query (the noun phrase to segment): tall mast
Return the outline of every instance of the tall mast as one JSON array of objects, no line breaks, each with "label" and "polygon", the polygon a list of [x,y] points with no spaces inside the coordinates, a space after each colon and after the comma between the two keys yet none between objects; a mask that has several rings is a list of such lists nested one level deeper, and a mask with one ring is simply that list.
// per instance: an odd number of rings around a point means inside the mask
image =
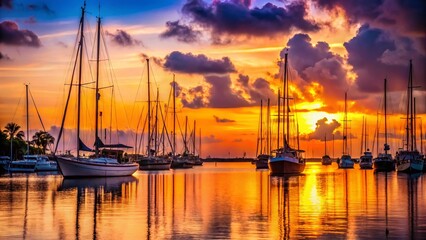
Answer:
[{"label": "tall mast", "polygon": [[193,137],[193,154],[195,157],[195,151],[196,153],[195,149],[196,143],[195,138],[196,140],[196,120],[194,120],[194,124]]},{"label": "tall mast", "polygon": [[201,157],[201,127],[199,130],[199,155],[198,155],[200,159]]},{"label": "tall mast", "polygon": [[361,156],[363,153],[364,143],[364,139],[365,131],[364,133],[365,126],[365,122],[364,115],[362,121],[362,125],[361,140],[361,147],[360,152]]},{"label": "tall mast", "polygon": [[261,99],[260,119],[260,154],[263,154],[263,127],[262,129],[263,125],[263,102]]},{"label": "tall mast", "polygon": [[384,116],[385,134],[385,144],[384,146],[385,154],[387,154],[387,152],[389,149],[389,147],[387,143],[387,80],[385,77],[384,82]]},{"label": "tall mast", "polygon": [[406,124],[406,147],[407,152],[409,149],[410,133],[409,135],[410,129],[410,122],[409,124],[410,118],[409,119],[410,113],[410,109],[411,91],[411,78],[412,62],[410,59],[409,64],[410,62],[409,69],[409,76],[407,92],[407,105]]},{"label": "tall mast", "polygon": [[188,116],[186,116],[185,119],[185,130],[184,139],[184,143],[185,153],[188,153],[187,138],[187,132],[188,120]]},{"label": "tall mast", "polygon": [[413,139],[413,149],[416,150],[417,150],[417,146],[416,141],[417,143],[416,136],[416,99],[414,96],[413,101],[414,101],[413,104],[413,133],[412,137]]},{"label": "tall mast", "polygon": [[155,154],[159,153],[158,152],[159,147],[158,138],[158,116],[159,98],[159,89],[157,88],[156,104],[155,111],[155,120],[154,127],[155,125],[154,134],[154,144]]},{"label": "tall mast", "polygon": [[175,74],[173,74],[173,154],[172,152],[173,157],[175,156],[176,142],[176,105],[175,101],[176,95],[176,89]]},{"label": "tall mast", "polygon": [[25,84],[26,90],[26,119],[27,135],[27,152],[25,153],[30,154],[29,151],[29,107],[28,90],[28,84]]},{"label": "tall mast", "polygon": [[270,100],[268,97],[267,106],[267,132],[266,136],[267,136],[266,138],[267,152],[266,152],[269,156],[270,154],[271,149],[270,144],[271,143],[270,140],[271,136],[270,135]]},{"label": "tall mast", "polygon": [[410,87],[409,85],[410,96],[410,100],[409,98],[410,104],[410,126],[411,144],[411,151],[415,150],[414,149],[414,125],[413,123],[414,119],[414,115],[413,96],[413,82],[412,64],[412,60],[410,60],[410,68],[409,77],[409,81]]},{"label": "tall mast", "polygon": [[327,144],[326,146],[327,142],[326,133],[324,136],[325,142],[324,155],[327,155]]},{"label": "tall mast", "polygon": [[99,138],[98,133],[98,124],[99,104],[99,100],[100,96],[99,91],[99,71],[100,51],[100,34],[101,28],[100,30],[101,23],[101,19],[99,15],[98,19],[97,30],[97,47],[96,72],[96,77],[95,98],[95,157],[98,157],[99,152],[98,139]]},{"label": "tall mast", "polygon": [[343,145],[343,154],[348,154],[347,151],[348,150],[347,147],[347,92],[345,92],[345,103],[344,108],[345,112],[344,119],[344,131],[343,142],[344,140]]},{"label": "tall mast", "polygon": [[287,68],[288,62],[288,54],[286,51],[285,55],[285,59],[284,76],[284,104],[283,108],[285,108],[284,117],[286,121],[286,133],[284,134],[285,138],[285,143],[289,144],[289,122],[290,118],[289,113],[289,103],[288,88],[288,84],[287,80],[288,74]]},{"label": "tall mast", "polygon": [[277,127],[278,125],[277,134],[277,149],[279,149],[280,145],[280,116],[281,118],[280,113],[280,100],[281,102],[280,97],[281,99],[280,94],[280,89],[278,89],[278,112]]},{"label": "tall mast", "polygon": [[82,15],[80,23],[81,26],[80,31],[80,39],[79,46],[80,44],[79,61],[79,74],[78,85],[77,106],[77,158],[79,157],[80,145],[80,125],[81,97],[81,88],[82,76],[82,72],[83,64],[82,66],[83,57],[83,53],[84,33],[84,16],[85,12],[86,2],[84,2],[84,5],[81,10],[82,10]]},{"label": "tall mast", "polygon": [[150,83],[149,64],[149,60],[148,58],[146,59],[147,65],[147,70],[148,80],[147,85],[148,83],[148,138],[147,151],[148,157],[151,156],[150,148],[151,142],[151,109],[150,92]]},{"label": "tall mast", "polygon": [[365,137],[365,144],[364,148],[366,152],[367,150],[368,141],[367,126],[367,119],[365,116],[365,128],[364,132],[365,136],[364,139]]}]

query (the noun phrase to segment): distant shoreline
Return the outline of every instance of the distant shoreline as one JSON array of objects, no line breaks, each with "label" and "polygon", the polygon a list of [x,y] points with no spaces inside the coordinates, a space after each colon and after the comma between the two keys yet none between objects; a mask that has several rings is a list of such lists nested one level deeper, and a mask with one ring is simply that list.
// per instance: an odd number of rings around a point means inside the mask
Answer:
[{"label": "distant shoreline", "polygon": [[[203,162],[251,162],[257,160],[254,158],[206,158],[201,160],[203,160]],[[306,158],[306,161],[309,162],[321,162],[321,158]],[[336,159],[332,159],[333,161],[334,163]]]}]

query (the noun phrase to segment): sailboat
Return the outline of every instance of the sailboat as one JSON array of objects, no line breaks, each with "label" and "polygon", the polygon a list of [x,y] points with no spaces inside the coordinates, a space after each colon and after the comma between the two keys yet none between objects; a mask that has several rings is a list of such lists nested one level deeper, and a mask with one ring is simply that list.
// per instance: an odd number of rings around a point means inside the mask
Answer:
[{"label": "sailboat", "polygon": [[339,168],[353,168],[354,166],[354,162],[349,154],[348,150],[347,137],[348,133],[347,128],[347,121],[348,123],[347,114],[347,92],[345,92],[345,107],[344,124],[343,143],[343,154],[341,158],[339,159],[338,160],[338,164]]},{"label": "sailboat", "polygon": [[[268,169],[268,160],[270,156],[270,153],[266,154],[263,147],[263,102],[261,99],[260,110],[260,116],[259,129],[257,143],[257,147],[256,151],[257,159],[254,161],[256,166],[256,169]],[[269,98],[268,100],[268,115],[269,113]],[[267,142],[269,142],[269,138],[267,138]],[[269,126],[269,121],[267,125]],[[267,134],[268,137],[270,135],[268,134]],[[259,146],[259,142],[260,144],[260,149]],[[269,130],[267,130],[268,132],[269,133]],[[269,119],[269,114],[268,117]]]},{"label": "sailboat", "polygon": [[406,126],[406,148],[398,151],[395,158],[396,162],[397,171],[400,172],[412,173],[417,172],[422,172],[424,160],[419,152],[416,148],[415,127],[415,100],[413,97],[413,79],[412,62],[410,59],[409,71],[409,75],[407,95],[407,103]]},{"label": "sailboat", "polygon": [[[367,123],[366,119],[363,118],[362,132],[361,149],[361,153],[363,153],[364,154],[360,156],[360,160],[359,164],[361,169],[372,169],[373,165],[372,161],[373,159],[372,153],[371,152],[367,147]],[[363,149],[367,150],[363,152]]]},{"label": "sailboat", "polygon": [[[98,115],[99,117],[98,103],[100,94],[98,85],[99,79],[99,65],[101,20],[98,16],[97,33],[97,69],[96,80],[95,123],[95,156],[92,158],[82,158],[79,156],[80,150],[85,151],[93,151],[85,145],[80,138],[80,122],[81,100],[82,74],[83,46],[84,48],[84,19],[86,3],[82,8],[82,13],[80,21],[80,40],[78,46],[77,52],[79,64],[78,90],[77,103],[77,153],[76,157],[57,156],[57,160],[62,174],[65,178],[70,177],[100,177],[123,176],[129,176],[138,170],[138,163],[120,163],[117,159],[109,157],[99,156],[99,149],[101,142],[98,136]],[[73,75],[65,108],[60,131],[57,141],[55,152],[56,152],[63,131],[67,110],[69,100],[73,83]],[[118,144],[107,146],[110,147],[128,147],[124,145]],[[76,61],[75,65],[77,65],[77,55],[76,57]]]},{"label": "sailboat", "polygon": [[[4,165],[5,170],[9,172],[24,172],[47,171],[57,171],[57,162],[49,160],[48,156],[44,155],[30,155],[29,148],[30,144],[29,137],[29,128],[30,130],[29,122],[30,124],[29,117],[29,85],[25,83],[26,93],[26,122],[27,134],[26,132],[27,138],[27,148],[26,155],[24,155],[22,160],[11,161]],[[45,131],[43,122],[41,120],[40,114],[39,117],[44,130]],[[34,104],[35,105],[34,99],[32,99]],[[36,106],[37,113],[39,113]]]},{"label": "sailboat", "polygon": [[[289,142],[290,138],[290,116],[289,101],[290,99],[288,93],[289,86],[287,77],[288,53],[285,53],[284,71],[283,82],[284,86],[283,91],[284,98],[283,110],[284,108],[283,115],[284,120],[283,122],[286,126],[286,131],[283,135],[283,147],[278,146],[279,148],[271,152],[275,155],[269,158],[268,165],[272,175],[289,174],[298,174],[303,172],[305,168],[305,162],[301,155],[305,150],[300,150],[298,145],[296,149],[291,147]],[[280,112],[280,108],[279,106],[278,112]]]},{"label": "sailboat", "polygon": [[[149,58],[146,59],[147,65],[147,80],[148,88],[147,86],[148,102],[147,123],[148,127],[148,131],[147,135],[148,141],[146,152],[146,155],[144,156],[138,161],[139,165],[139,169],[144,170],[169,170],[171,165],[171,160],[166,156],[157,156],[157,142],[154,143],[155,146],[153,150],[152,145],[153,140],[157,141],[157,138],[152,136],[157,133],[151,127],[152,123],[151,122],[152,115],[151,108],[150,79],[150,75]],[[157,112],[156,114],[158,114],[158,110]],[[158,92],[157,95],[158,97]],[[158,100],[157,103],[158,105]]]},{"label": "sailboat", "polygon": [[330,165],[332,164],[332,160],[328,154],[327,153],[327,140],[326,135],[325,133],[324,139],[325,147],[324,152],[324,156],[322,156],[321,161],[322,165]]},{"label": "sailboat", "polygon": [[384,153],[380,153],[377,157],[377,158],[373,159],[373,166],[376,172],[377,171],[394,171],[395,169],[395,162],[392,158],[392,155],[387,152],[391,149],[390,148],[387,142],[388,137],[387,136],[387,79],[384,79],[384,116],[385,138],[384,149]]}]

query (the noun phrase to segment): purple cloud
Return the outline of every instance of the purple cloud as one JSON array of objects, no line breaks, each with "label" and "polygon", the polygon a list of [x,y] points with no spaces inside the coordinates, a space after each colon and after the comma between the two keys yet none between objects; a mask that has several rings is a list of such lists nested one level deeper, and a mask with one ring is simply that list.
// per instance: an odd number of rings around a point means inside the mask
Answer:
[{"label": "purple cloud", "polygon": [[305,18],[307,14],[305,3],[301,1],[293,2],[283,7],[279,7],[271,3],[266,4],[260,8],[256,7],[250,8],[251,1],[214,1],[210,5],[202,0],[188,0],[182,8],[182,12],[186,18],[190,19],[192,23],[211,31],[212,39],[220,39],[220,35],[229,35],[260,36],[267,37],[290,32],[291,29],[298,29],[307,32],[312,31],[316,31],[320,29],[319,25]]},{"label": "purple cloud", "polygon": [[356,84],[360,91],[367,92],[381,92],[383,89],[383,80],[386,76],[389,81],[389,90],[405,90],[407,86],[409,60],[413,59],[414,84],[424,85],[424,80],[426,77],[426,69],[422,66],[426,66],[426,55],[420,51],[416,50],[415,42],[411,38],[396,35],[388,31],[376,28],[372,28],[367,25],[362,25],[358,31],[357,35],[349,41],[343,44],[348,52],[348,63],[353,66],[353,70],[357,75]]},{"label": "purple cloud", "polygon": [[228,57],[224,57],[220,60],[216,60],[210,59],[206,56],[204,54],[194,55],[191,53],[184,54],[178,51],[175,51],[166,56],[164,66],[167,70],[175,72],[185,73],[192,74],[222,74],[234,72],[236,71],[234,66]]},{"label": "purple cloud", "polygon": [[199,37],[202,33],[199,31],[194,30],[192,26],[184,25],[179,23],[179,19],[178,21],[167,21],[166,24],[166,28],[167,26],[167,30],[159,35],[163,38],[168,38],[175,37],[178,41],[186,43],[190,43],[198,41]]},{"label": "purple cloud", "polygon": [[0,23],[0,43],[3,43],[9,45],[24,46],[35,47],[39,47],[42,45],[41,44],[40,40],[36,34],[31,31],[27,30],[20,30],[18,26],[15,22],[11,21],[4,21]]},{"label": "purple cloud", "polygon": [[131,35],[123,30],[119,29],[117,29],[115,34],[113,33],[106,32],[107,36],[109,36],[113,42],[119,45],[124,47],[138,45],[142,45],[142,42],[133,38]]}]

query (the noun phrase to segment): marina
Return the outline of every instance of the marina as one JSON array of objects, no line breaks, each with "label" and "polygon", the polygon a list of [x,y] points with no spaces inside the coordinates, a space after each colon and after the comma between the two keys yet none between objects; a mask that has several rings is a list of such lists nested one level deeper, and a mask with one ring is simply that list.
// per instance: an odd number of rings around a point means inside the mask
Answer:
[{"label": "marina", "polygon": [[423,25],[426,12],[426,1],[348,1],[344,0],[326,1],[291,0],[281,1],[218,0],[144,1],[47,1],[30,3],[13,0],[0,0],[0,183],[0,239],[375,239],[426,239],[426,136],[424,132],[426,113],[426,33]]},{"label": "marina", "polygon": [[138,171],[132,176],[123,177],[82,179],[64,179],[58,174],[50,175],[14,173],[0,175],[0,238],[39,239],[137,239],[167,239],[171,238],[200,239],[288,239],[315,238],[350,239],[421,239],[426,233],[426,178],[422,175],[410,175],[393,171],[376,173],[372,170],[348,169],[338,169],[336,163],[325,167],[319,162],[308,162],[303,174],[295,176],[271,176],[267,170],[257,170],[250,162],[228,163],[205,162],[203,167],[166,171]]}]

